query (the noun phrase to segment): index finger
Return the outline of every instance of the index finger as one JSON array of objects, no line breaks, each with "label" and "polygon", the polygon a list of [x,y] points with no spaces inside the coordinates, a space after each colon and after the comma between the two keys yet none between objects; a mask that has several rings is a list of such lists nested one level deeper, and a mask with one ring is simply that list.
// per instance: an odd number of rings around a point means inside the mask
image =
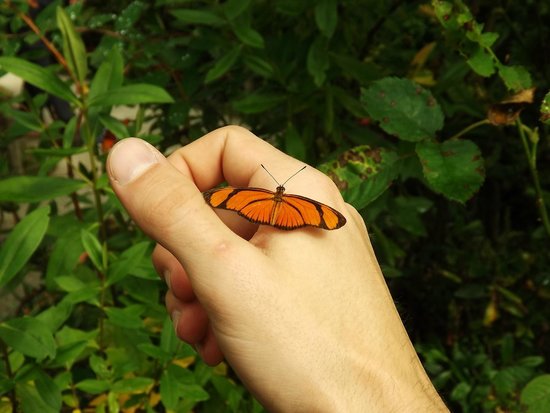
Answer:
[{"label": "index finger", "polygon": [[[242,127],[234,126],[226,126],[211,132],[199,139],[178,150],[170,156],[170,162],[183,173],[190,177],[201,191],[205,191],[225,181],[231,186],[240,187],[256,186],[275,190],[276,184],[270,176],[261,168],[261,164],[265,165],[278,182],[282,183],[289,177],[303,167],[304,163],[287,155]],[[285,185],[288,193],[296,193],[304,196],[310,197],[339,209],[345,209],[344,202],[336,187],[328,177],[312,167],[308,167],[295,178]]]}]

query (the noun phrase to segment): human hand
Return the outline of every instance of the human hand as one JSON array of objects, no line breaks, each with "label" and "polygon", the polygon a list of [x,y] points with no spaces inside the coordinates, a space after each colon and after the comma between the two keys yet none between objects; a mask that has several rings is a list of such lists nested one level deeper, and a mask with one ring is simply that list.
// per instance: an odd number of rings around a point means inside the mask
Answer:
[{"label": "human hand", "polygon": [[273,189],[273,181],[259,165],[265,164],[276,177],[285,178],[304,165],[239,127],[226,127],[217,130],[175,152],[167,159],[149,145],[137,139],[125,139],[112,149],[107,166],[113,188],[130,215],[143,230],[159,243],[153,255],[154,266],[169,284],[166,303],[179,337],[193,345],[208,364],[215,364],[226,359],[246,385],[266,408],[278,411],[447,411],[423,370],[400,320],[378,265],[362,218],[352,207],[346,204],[329,178],[313,168],[307,168],[287,184],[287,192],[303,195],[330,205],[346,216],[348,223],[334,232],[308,228],[285,232],[268,226],[255,226],[232,212],[213,210],[206,204],[201,193],[226,180],[232,186],[255,186]]}]

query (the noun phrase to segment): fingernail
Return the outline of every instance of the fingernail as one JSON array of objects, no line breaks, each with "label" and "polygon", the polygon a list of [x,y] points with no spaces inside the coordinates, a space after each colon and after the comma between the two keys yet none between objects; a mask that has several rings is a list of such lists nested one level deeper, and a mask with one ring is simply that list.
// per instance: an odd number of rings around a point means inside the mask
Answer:
[{"label": "fingernail", "polygon": [[112,179],[122,185],[127,184],[139,177],[151,166],[159,161],[156,149],[146,142],[136,138],[127,138],[117,143],[111,150],[108,161],[108,169]]},{"label": "fingernail", "polygon": [[179,317],[180,319],[181,313],[181,312],[177,310],[174,310],[171,315],[171,317],[173,325],[174,330],[177,336]]}]

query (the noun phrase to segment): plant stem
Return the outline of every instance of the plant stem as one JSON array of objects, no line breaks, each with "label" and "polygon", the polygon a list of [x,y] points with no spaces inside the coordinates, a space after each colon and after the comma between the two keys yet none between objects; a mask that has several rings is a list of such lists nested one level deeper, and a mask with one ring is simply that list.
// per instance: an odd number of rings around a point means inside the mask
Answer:
[{"label": "plant stem", "polygon": [[536,198],[536,203],[543,225],[548,236],[550,237],[550,221],[544,199],[536,165],[536,154],[537,144],[534,142],[532,149],[530,146],[527,138],[525,134],[525,130],[528,130],[530,134],[536,133],[522,124],[519,118],[516,123],[525,152],[535,188]]},{"label": "plant stem", "polygon": [[[14,376],[10,363],[8,350],[6,345],[3,340],[0,340],[0,347],[1,349],[7,376],[12,381]],[[19,411],[18,407],[15,386],[9,391],[11,402],[12,407],[14,413],[16,413]]]},{"label": "plant stem", "polygon": [[[108,266],[107,232],[104,217],[103,207],[101,201],[100,193],[97,187],[97,183],[99,178],[99,172],[96,161],[95,150],[95,137],[93,136],[89,125],[86,105],[82,112],[82,121],[84,132],[85,141],[87,148],[92,175],[92,188],[95,206],[97,214],[97,218],[100,230],[99,238],[102,246],[102,265],[103,271],[98,270],[98,277],[100,281],[101,288],[100,297],[100,307],[102,311],[105,306],[105,295],[106,286],[105,272]],[[102,352],[104,349],[104,311],[98,320],[99,326],[99,346]]]},{"label": "plant stem", "polygon": [[449,138],[450,140],[455,139],[457,139],[463,135],[478,127],[486,124],[490,124],[489,120],[488,119],[484,119],[482,120],[474,123],[468,126],[456,134]]}]

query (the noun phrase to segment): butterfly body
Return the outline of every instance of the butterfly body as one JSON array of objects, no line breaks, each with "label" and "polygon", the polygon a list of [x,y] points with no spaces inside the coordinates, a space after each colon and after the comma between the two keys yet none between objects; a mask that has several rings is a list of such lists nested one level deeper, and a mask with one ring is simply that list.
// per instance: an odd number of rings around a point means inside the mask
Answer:
[{"label": "butterfly body", "polygon": [[285,194],[285,186],[279,185],[275,192],[261,188],[238,188],[230,187],[218,188],[207,191],[203,194],[206,201],[212,207],[234,211],[253,223],[268,225],[285,230],[292,230],[306,226],[310,226],[328,230],[340,228],[346,223],[345,217],[339,212],[327,205],[303,196],[291,194]]}]

